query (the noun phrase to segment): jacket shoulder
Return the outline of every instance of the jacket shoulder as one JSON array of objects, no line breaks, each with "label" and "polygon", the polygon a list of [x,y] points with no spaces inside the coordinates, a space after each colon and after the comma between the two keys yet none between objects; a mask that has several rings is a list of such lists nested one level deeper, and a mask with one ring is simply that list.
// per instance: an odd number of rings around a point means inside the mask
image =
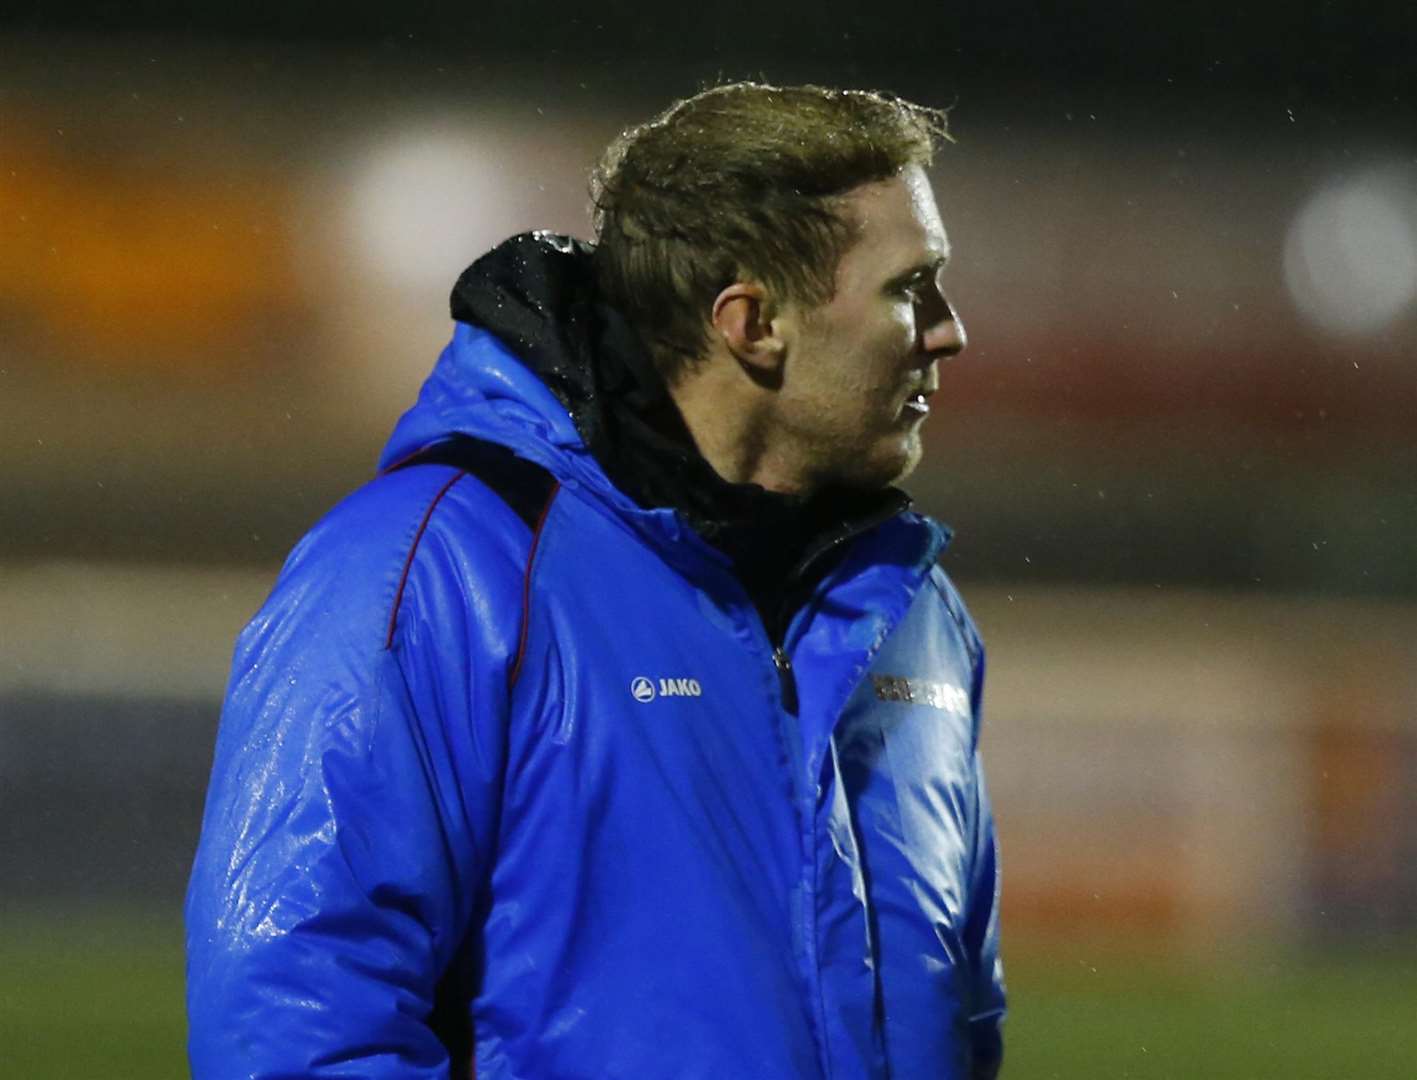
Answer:
[{"label": "jacket shoulder", "polygon": [[377,477],[346,497],[323,517],[292,550],[268,602],[247,631],[259,630],[263,618],[282,618],[321,626],[321,636],[334,635],[357,654],[393,647],[407,618],[436,614],[421,607],[437,593],[446,602],[460,598],[470,603],[480,618],[489,619],[515,611],[506,602],[517,597],[533,533],[522,514],[476,476],[455,466],[438,464],[409,467]]},{"label": "jacket shoulder", "polygon": [[940,599],[961,639],[969,660],[970,672],[970,687],[969,691],[974,729],[973,736],[977,744],[982,711],[985,668],[985,652],[981,637],[960,593],[943,569],[936,564],[930,571],[930,585]]},{"label": "jacket shoulder", "polygon": [[935,565],[930,572],[931,585],[949,613],[964,640],[972,662],[976,667],[980,664],[983,654],[983,643],[975,623],[969,612],[959,591],[940,565]]}]

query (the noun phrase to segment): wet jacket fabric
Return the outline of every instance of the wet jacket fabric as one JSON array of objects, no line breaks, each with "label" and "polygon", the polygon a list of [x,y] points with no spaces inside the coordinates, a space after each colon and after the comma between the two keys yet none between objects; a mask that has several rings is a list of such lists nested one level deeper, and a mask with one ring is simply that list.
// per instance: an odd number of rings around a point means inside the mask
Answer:
[{"label": "wet jacket fabric", "polygon": [[[983,652],[970,618],[936,561],[948,537],[941,526],[906,509],[848,531],[779,630],[780,651],[728,555],[690,509],[642,505],[608,478],[596,387],[561,385],[527,345],[567,331],[566,305],[541,294],[511,300],[496,333],[464,321],[383,454],[386,468],[459,435],[473,437],[487,469],[446,454],[383,473],[331,511],[293,550],[267,603],[239,636],[187,906],[190,1059],[196,1079],[297,1077],[651,1078],[977,1078],[995,1073],[1004,1000],[997,955],[997,873],[993,824],[978,749]],[[549,237],[522,240],[545,263],[583,262],[585,251]]]}]

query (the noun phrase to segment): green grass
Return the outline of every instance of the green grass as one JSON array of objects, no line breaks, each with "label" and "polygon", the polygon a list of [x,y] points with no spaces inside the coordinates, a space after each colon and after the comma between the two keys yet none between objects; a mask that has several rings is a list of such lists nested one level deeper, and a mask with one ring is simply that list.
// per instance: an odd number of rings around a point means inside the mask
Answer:
[{"label": "green grass", "polygon": [[[1410,1080],[1417,1075],[1417,949],[1391,949],[1387,954],[1241,957],[1231,951],[1219,962],[1175,953],[1160,958],[1126,946],[1017,942],[1008,954],[1011,1012],[1007,1027],[1006,1080],[1349,1080]],[[114,914],[7,912],[0,913],[0,1076],[35,1080],[85,1078],[161,1080],[186,1076],[180,931],[172,920]]]},{"label": "green grass", "polygon": [[1417,1076],[1417,954],[1408,947],[1385,954],[1331,952],[1301,956],[1215,950],[1223,959],[1148,958],[1139,950],[1098,948],[1096,960],[1085,960],[1091,950],[1058,948],[1020,950],[1009,976],[1011,1014],[1006,1029],[1006,1077],[1033,1080],[1168,1080],[1172,1078],[1228,1080],[1411,1080]]},{"label": "green grass", "polygon": [[174,919],[163,920],[111,913],[44,913],[0,911],[0,1076],[21,1080],[84,1080],[88,1078],[162,1080],[187,1077],[181,932]]}]

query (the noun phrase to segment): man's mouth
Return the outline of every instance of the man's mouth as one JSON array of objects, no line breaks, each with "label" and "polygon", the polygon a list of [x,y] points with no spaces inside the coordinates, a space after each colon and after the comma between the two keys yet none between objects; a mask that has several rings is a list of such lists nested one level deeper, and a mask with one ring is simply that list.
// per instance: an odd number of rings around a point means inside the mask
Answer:
[{"label": "man's mouth", "polygon": [[930,410],[928,395],[924,392],[919,392],[906,399],[904,406],[906,411],[922,417],[928,415]]}]

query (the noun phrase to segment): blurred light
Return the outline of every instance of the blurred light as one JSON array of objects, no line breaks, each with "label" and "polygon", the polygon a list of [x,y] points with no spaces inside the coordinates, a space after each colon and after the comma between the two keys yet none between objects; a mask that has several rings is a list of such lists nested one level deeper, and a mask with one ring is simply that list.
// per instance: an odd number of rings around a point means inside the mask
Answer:
[{"label": "blurred light", "polygon": [[1291,295],[1302,314],[1325,329],[1346,334],[1372,333],[1386,327],[1417,295],[1417,178],[1409,170],[1380,168],[1327,186],[1312,197],[1295,218],[1289,230],[1284,251],[1284,276]]},{"label": "blurred light", "polygon": [[372,145],[356,168],[345,221],[353,242],[369,264],[364,269],[391,285],[416,291],[448,288],[475,254],[502,237],[507,230],[506,221],[522,217],[524,197],[517,189],[518,173],[505,161],[507,147],[489,133],[454,126],[428,127],[397,133]]}]

